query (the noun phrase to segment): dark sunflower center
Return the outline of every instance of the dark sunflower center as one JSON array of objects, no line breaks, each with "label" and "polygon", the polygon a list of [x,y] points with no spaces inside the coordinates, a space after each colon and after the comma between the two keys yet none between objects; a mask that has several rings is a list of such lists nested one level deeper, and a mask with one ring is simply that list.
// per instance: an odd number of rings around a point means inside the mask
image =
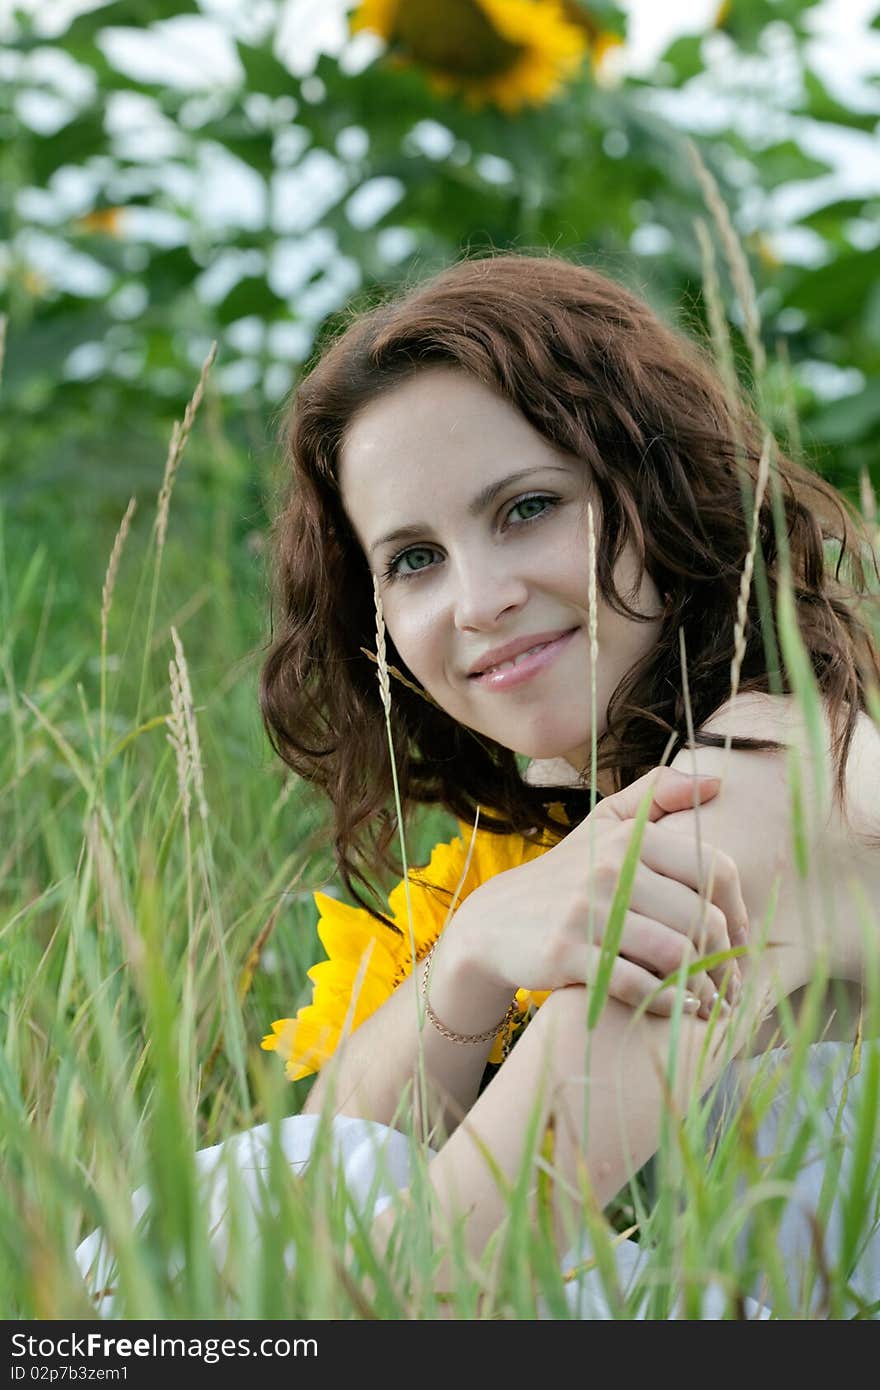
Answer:
[{"label": "dark sunflower center", "polygon": [[394,26],[394,39],[407,55],[421,64],[450,73],[471,78],[489,77],[508,70],[522,50],[520,46],[509,41],[498,33],[476,0],[401,0]]}]

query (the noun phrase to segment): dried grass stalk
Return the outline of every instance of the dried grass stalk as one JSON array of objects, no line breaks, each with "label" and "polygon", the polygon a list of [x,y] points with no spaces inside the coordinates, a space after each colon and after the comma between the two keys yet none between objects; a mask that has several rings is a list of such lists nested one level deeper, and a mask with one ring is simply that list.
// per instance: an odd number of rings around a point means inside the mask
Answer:
[{"label": "dried grass stalk", "polygon": [[765,436],[759,464],[751,526],[750,542],[741,577],[734,632],[734,653],[731,664],[731,702],[735,699],[746,648],[745,629],[747,620],[748,600],[752,581],[759,526],[760,513],[769,476],[772,441],[768,432]]},{"label": "dried grass stalk", "polygon": [[168,729],[167,738],[175,753],[179,793],[185,821],[189,820],[191,803],[189,761],[186,734],[186,723],[184,707],[184,698],[179,670],[174,658],[169,663],[169,674],[171,694],[171,712],[166,718]]},{"label": "dried grass stalk", "polygon": [[377,673],[381,698],[386,718],[390,718],[391,707],[390,686],[386,649],[384,613],[380,591],[378,577],[374,574],[373,581],[376,622],[377,661],[378,669]]},{"label": "dried grass stalk", "polygon": [[171,635],[176,655],[169,664],[172,699],[172,712],[168,719],[170,731],[168,738],[177,756],[178,778],[185,815],[189,813],[190,801],[189,786],[191,781],[195,791],[199,814],[205,823],[208,818],[200,744],[186,657],[176,628],[172,626]]},{"label": "dried grass stalk", "polygon": [[106,646],[106,634],[110,609],[122,552],[127,539],[137,503],[135,497],[131,497],[114,541],[102,590],[101,626],[102,632],[102,647]]},{"label": "dried grass stalk", "polygon": [[705,200],[718,227],[735,292],[743,313],[743,331],[752,359],[756,380],[762,380],[766,370],[766,356],[760,333],[760,318],[754,284],[746,258],[715,180],[703,161],[694,142],[687,140],[688,152]]},{"label": "dried grass stalk", "polygon": [[738,388],[728,325],[723,309],[723,299],[713,244],[705,221],[701,218],[696,218],[694,225],[701,252],[704,292],[708,320],[715,359],[721,374],[728,402],[732,407],[736,400]]},{"label": "dried grass stalk", "polygon": [[161,551],[165,543],[171,495],[176,474],[197,413],[204,395],[208,375],[216,357],[218,344],[214,341],[203,365],[195,391],[185,410],[183,423],[175,422],[173,426],[162,483],[157,501],[157,518],[156,523],[157,547]]},{"label": "dried grass stalk", "polygon": [[[441,708],[429,693],[413,683],[407,678],[394,665],[386,664],[387,672],[408,689],[436,708]],[[375,663],[377,659],[376,654],[364,647],[360,647],[362,654]]]}]

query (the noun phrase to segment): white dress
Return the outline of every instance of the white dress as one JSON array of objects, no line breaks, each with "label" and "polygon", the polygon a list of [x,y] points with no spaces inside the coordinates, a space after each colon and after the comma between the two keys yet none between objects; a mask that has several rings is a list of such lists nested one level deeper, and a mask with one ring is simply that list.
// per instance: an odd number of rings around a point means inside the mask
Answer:
[{"label": "white dress", "polygon": [[[864,1044],[860,1071],[848,1079],[854,1050],[849,1044],[825,1043],[810,1047],[806,1070],[797,1096],[784,1084],[780,1085],[755,1134],[757,1156],[764,1160],[788,1149],[799,1126],[808,1120],[810,1139],[797,1172],[790,1179],[777,1239],[794,1305],[806,1263],[815,1264],[814,1240],[821,1229],[825,1260],[833,1265],[842,1249],[845,1205],[853,1200],[853,1175],[864,1184],[860,1228],[865,1236],[849,1284],[868,1306],[880,1297],[880,1182],[877,1072],[865,1062],[880,1063],[880,1045]],[[378,1214],[410,1180],[411,1142],[402,1132],[371,1121],[340,1116],[332,1121],[331,1145],[344,1173],[347,1190],[362,1209]],[[263,1124],[197,1153],[197,1167],[204,1186],[214,1250],[221,1261],[226,1251],[227,1165],[233,1165],[237,1178],[236,1187],[257,1210],[262,1182],[269,1167],[269,1124]],[[730,1065],[719,1086],[710,1124],[719,1135],[738,1120],[738,1099],[759,1073],[768,1077],[786,1061],[786,1054],[782,1050]],[[614,1316],[595,1267],[565,1285],[565,1295],[572,1318],[607,1319]],[[313,1115],[298,1115],[280,1121],[280,1143],[291,1170],[302,1172],[308,1163],[320,1119]],[[113,1261],[99,1229],[80,1243],[75,1256],[90,1290],[107,1289],[115,1277]],[[614,1248],[618,1281],[623,1295],[631,1294],[651,1258],[651,1250],[629,1239]],[[703,1297],[701,1317],[713,1320],[727,1315],[723,1289],[709,1285]],[[867,1165],[857,1163],[853,1135],[866,1135],[872,1113],[875,1125]],[[746,1317],[763,1319],[772,1315],[757,1286],[745,1301]],[[567,1252],[562,1269],[570,1270],[591,1256],[585,1240]],[[112,1296],[95,1301],[99,1316],[114,1316]],[[134,1194],[134,1215],[139,1219],[148,1205],[142,1189]],[[830,1190],[822,1196],[826,1172],[840,1158],[840,1166]],[[821,1288],[807,1305],[821,1317]],[[630,1316],[649,1317],[644,1305],[634,1301]]]}]

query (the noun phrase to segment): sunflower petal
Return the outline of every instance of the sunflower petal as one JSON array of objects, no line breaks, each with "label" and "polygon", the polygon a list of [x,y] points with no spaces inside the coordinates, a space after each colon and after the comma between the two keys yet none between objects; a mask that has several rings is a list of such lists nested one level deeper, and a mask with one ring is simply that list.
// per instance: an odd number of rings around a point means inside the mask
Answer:
[{"label": "sunflower petal", "polygon": [[[286,1062],[286,1075],[295,1080],[316,1072],[337,1048],[344,1031],[352,1031],[382,1006],[413,967],[408,919],[411,908],[417,958],[422,958],[442,933],[454,901],[456,907],[489,878],[541,856],[556,842],[551,834],[537,845],[518,835],[502,835],[476,830],[459,820],[461,835],[434,847],[428,865],[409,871],[409,893],[403,880],[389,894],[389,915],[400,930],[400,936],[366,911],[319,892],[313,894],[319,913],[317,932],[328,956],[306,972],[313,985],[312,1002],[300,1008],[295,1018],[277,1020],[261,1043],[263,1050],[276,1051]],[[543,1003],[549,992],[519,990],[516,1004],[524,1016]],[[490,1061],[502,1062],[504,1037],[499,1034],[490,1053]],[[474,842],[467,874],[462,878],[472,837]],[[350,1002],[357,981],[358,993],[353,1010]]]}]

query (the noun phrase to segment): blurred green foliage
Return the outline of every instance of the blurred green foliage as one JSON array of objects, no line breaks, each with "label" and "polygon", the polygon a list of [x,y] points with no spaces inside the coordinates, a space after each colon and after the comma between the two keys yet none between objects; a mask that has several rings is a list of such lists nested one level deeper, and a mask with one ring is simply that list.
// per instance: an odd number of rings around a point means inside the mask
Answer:
[{"label": "blurred green foliage", "polygon": [[[819,249],[812,265],[796,264],[774,247],[773,191],[792,182],[821,186],[829,167],[796,143],[799,119],[867,139],[880,111],[846,110],[810,67],[811,0],[738,0],[721,7],[714,32],[677,38],[651,76],[609,82],[589,65],[555,100],[512,116],[436,95],[420,70],[365,58],[358,44],[296,76],[279,43],[285,6],[264,4],[264,29],[228,27],[238,76],[207,88],[194,65],[193,89],[134,79],[111,61],[107,32],[174,34],[167,23],[202,12],[195,0],[114,0],[81,14],[50,37],[22,12],[9,21],[0,98],[0,261],[9,316],[0,463],[6,505],[25,521],[62,507],[111,536],[129,496],[154,492],[172,419],[180,417],[211,340],[221,345],[211,387],[222,429],[190,446],[188,483],[174,505],[201,504],[206,489],[225,493],[239,544],[263,525],[276,415],[314,341],[353,296],[358,303],[450,261],[465,249],[551,247],[617,274],[686,326],[702,325],[701,265],[692,223],[704,210],[679,128],[662,114],[657,97],[683,89],[725,99],[715,130],[697,137],[751,255],[770,358],[784,341],[805,450],[820,469],[854,496],[863,465],[879,480],[876,438],[880,412],[880,199],[834,195],[797,223]],[[219,162],[265,209],[257,217],[212,218],[204,205],[204,171]],[[578,3],[604,30],[624,31],[624,18],[612,5]],[[774,398],[779,433],[787,435],[786,374],[780,364]],[[743,134],[742,110],[762,103],[767,115]],[[72,266],[90,273],[91,288],[73,288]]]},{"label": "blurred green foliage", "polygon": [[[60,1230],[71,1248],[86,1218],[69,1196],[105,1133],[127,1191],[135,1131],[123,1103],[141,1105],[155,1080],[154,1025],[128,958],[138,935],[158,944],[182,1023],[181,1084],[204,1143],[260,1118],[278,1059],[259,1050],[261,1035],[307,1000],[306,968],[316,959],[314,888],[335,891],[327,808],[270,755],[259,720],[256,671],[267,617],[262,548],[278,471],[277,429],[286,392],[320,340],[357,305],[447,263],[466,250],[549,247],[621,277],[685,327],[703,329],[702,267],[693,219],[707,217],[681,132],[656,105],[669,91],[733,92],[713,131],[697,137],[750,254],[771,364],[764,390],[782,439],[798,431],[814,464],[854,496],[863,466],[880,486],[875,427],[880,419],[880,199],[822,193],[828,166],[797,144],[799,119],[868,141],[878,116],[844,108],[810,68],[808,0],[732,0],[714,33],[678,38],[652,76],[608,84],[589,68],[550,104],[512,116],[436,95],[420,70],[393,66],[358,43],[300,76],[282,50],[282,0],[242,6],[242,27],[227,23],[238,75],[206,86],[198,52],[177,39],[172,23],[203,12],[196,0],[116,0],[94,6],[52,35],[22,12],[0,25],[0,309],[8,318],[0,396],[0,710],[9,736],[0,746],[0,898],[4,1055],[6,1187],[0,1202],[0,1245],[23,1316],[82,1315],[80,1283],[57,1275]],[[185,831],[167,718],[172,625],[186,648],[203,757],[210,826]],[[182,418],[212,340],[220,353],[175,483],[166,548],[151,533],[172,422]],[[126,30],[146,48],[154,25],[192,68],[192,88],[132,78],[107,37]],[[817,250],[813,265],[797,264],[779,248],[770,198],[781,185],[801,182],[820,191],[799,225]],[[102,587],[115,532],[131,495],[139,502],[108,610],[106,653],[100,642]],[[432,844],[455,833],[450,816],[424,807],[407,830],[409,863],[426,863]],[[209,206],[209,173],[242,190],[239,216]],[[624,33],[623,17],[609,0],[575,1],[606,31]],[[247,1096],[240,1059],[246,1047],[254,1092]],[[176,1054],[163,1074],[171,1090],[179,1083]],[[284,1102],[298,1108],[305,1081]],[[702,1243],[704,1207],[693,1204]],[[733,325],[739,312],[724,280]],[[738,361],[749,356],[734,330]]]}]

